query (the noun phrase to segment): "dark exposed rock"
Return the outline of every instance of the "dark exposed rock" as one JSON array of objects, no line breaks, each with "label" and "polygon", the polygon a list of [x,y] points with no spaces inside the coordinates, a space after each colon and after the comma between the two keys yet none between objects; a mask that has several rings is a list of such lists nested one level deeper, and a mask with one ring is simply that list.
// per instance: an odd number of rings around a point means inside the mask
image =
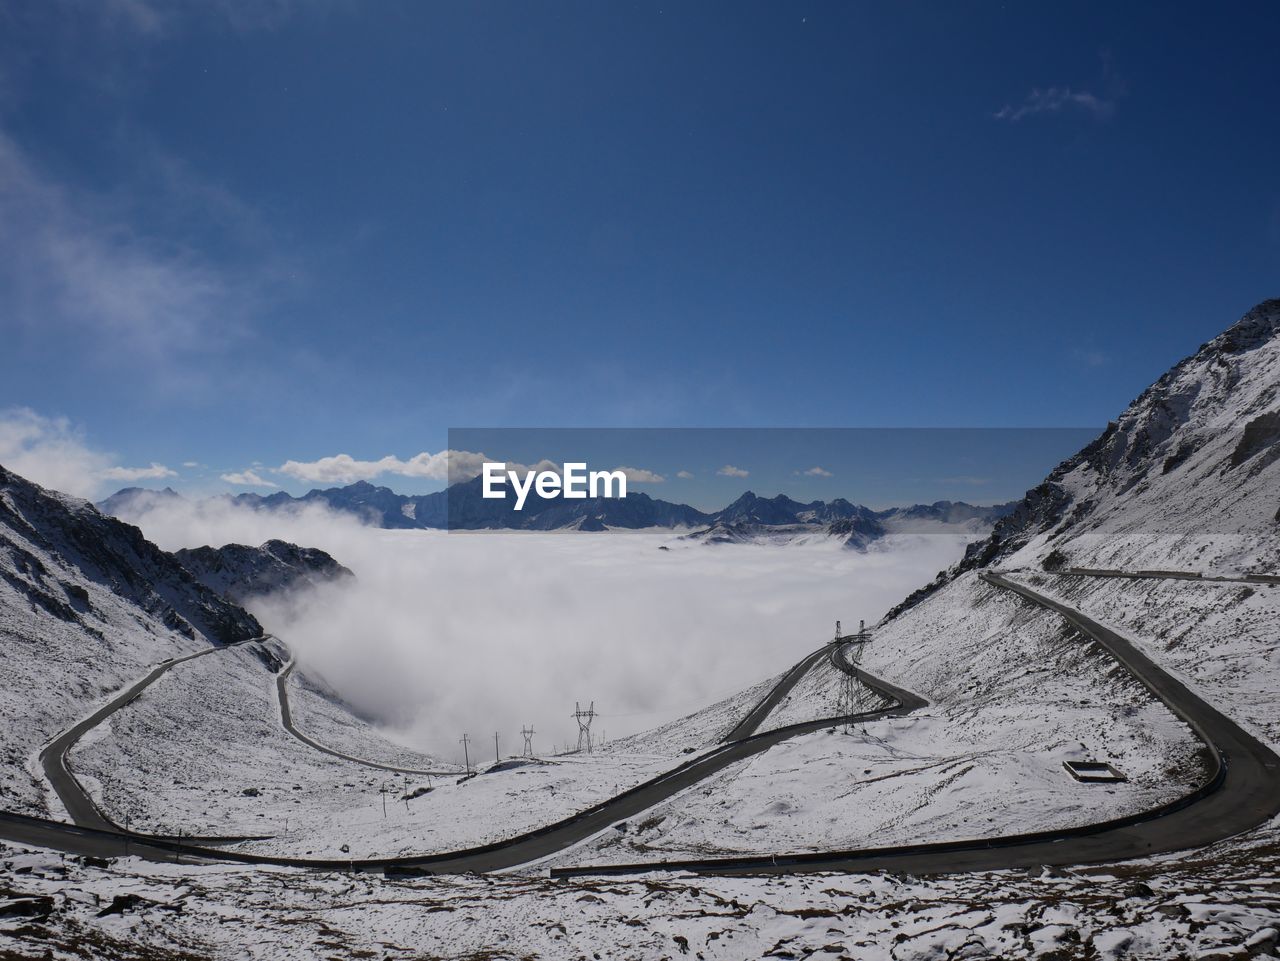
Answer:
[{"label": "dark exposed rock", "polygon": [[337,562],[330,554],[315,548],[305,548],[280,540],[270,540],[258,547],[230,544],[217,548],[207,546],[174,552],[175,558],[201,583],[230,600],[240,603],[252,598],[353,577],[352,572]]},{"label": "dark exposed rock", "polygon": [[173,557],[146,540],[139,528],[102,514],[89,502],[45,490],[0,466],[0,550],[8,555],[6,579],[42,608],[64,620],[84,622],[91,609],[83,587],[70,595],[44,564],[18,542],[28,543],[46,555],[59,558],[87,579],[134,603],[169,627],[191,637],[198,633],[216,642],[229,643],[259,636],[262,630],[253,617],[196,581]]},{"label": "dark exposed rock", "polygon": [[1239,443],[1233,451],[1230,460],[1231,467],[1237,467],[1256,455],[1270,448],[1274,449],[1280,441],[1280,411],[1265,413],[1248,422],[1245,427]]}]

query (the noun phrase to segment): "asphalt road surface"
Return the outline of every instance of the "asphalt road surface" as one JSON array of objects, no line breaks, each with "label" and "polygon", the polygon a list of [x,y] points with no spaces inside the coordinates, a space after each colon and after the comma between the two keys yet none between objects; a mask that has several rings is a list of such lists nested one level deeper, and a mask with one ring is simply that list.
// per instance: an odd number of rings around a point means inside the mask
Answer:
[{"label": "asphalt road surface", "polygon": [[1212,775],[1192,793],[1155,809],[1093,825],[1001,837],[825,853],[674,861],[658,863],[553,869],[552,876],[626,874],[663,869],[726,874],[743,874],[889,870],[922,874],[932,874],[1115,861],[1204,846],[1251,829],[1280,813],[1280,756],[1148,658],[1131,641],[1065,605],[997,574],[982,574],[984,581],[1053,611],[1105,648],[1204,742],[1211,757]]},{"label": "asphalt road surface", "polygon": [[[839,667],[856,672],[863,682],[882,693],[890,707],[845,718],[830,718],[788,726],[721,745],[619,795],[561,821],[517,837],[476,848],[434,855],[380,859],[308,859],[266,856],[204,847],[198,844],[148,836],[99,825],[71,825],[20,815],[0,814],[0,837],[79,854],[107,857],[129,853],[154,860],[219,861],[306,867],[334,870],[367,870],[407,873],[456,873],[493,871],[515,867],[556,854],[619,821],[638,813],[741,760],[759,753],[788,738],[849,721],[865,721],[908,713],[927,704],[916,695],[843,665],[839,658],[832,659]],[[125,703],[176,662],[164,663],[56,740],[49,750],[67,738],[63,752],[79,736]],[[838,646],[830,643],[801,661],[809,667],[838,650]],[[779,683],[783,697],[801,676],[789,671]],[[752,712],[760,723],[759,705]]]},{"label": "asphalt road surface", "polygon": [[296,662],[293,658],[276,676],[276,686],[282,724],[286,730],[296,738],[316,750],[347,761],[373,768],[396,773],[445,777],[455,777],[465,772],[458,769],[438,771],[400,767],[367,760],[343,753],[319,743],[299,730],[293,723],[287,689],[288,678],[294,669]]},{"label": "asphalt road surface", "polygon": [[[926,874],[1113,861],[1202,846],[1245,831],[1280,813],[1280,757],[1145,656],[1132,642],[1065,605],[998,575],[984,574],[982,579],[1061,615],[1111,654],[1204,741],[1211,760],[1212,777],[1189,795],[1146,812],[1082,827],[1002,837],[825,853],[728,858],[553,869],[552,876],[679,870],[734,874],[890,870]],[[514,838],[476,848],[427,856],[363,860],[318,860],[272,857],[214,849],[84,825],[74,826],[16,815],[0,815],[0,834],[12,840],[83,854],[110,856],[128,853],[160,860],[195,859],[298,866],[336,870],[384,870],[390,873],[450,873],[495,871],[526,865],[562,851],[783,740],[845,722],[905,715],[926,705],[918,696],[848,666],[838,654],[843,645],[827,645],[798,664],[738,726],[755,717],[752,731],[767,714],[765,702],[778,702],[823,655],[889,699],[890,707],[854,716],[805,722],[730,741],[624,793],[562,821]],[[177,661],[164,664],[53,742],[41,757],[59,758],[81,733],[127,702]],[[68,777],[64,761],[52,767]],[[95,809],[82,815],[102,817]]]},{"label": "asphalt road surface", "polygon": [[[102,831],[119,832],[123,829],[104,815],[70,770],[67,755],[71,747],[85,734],[118,710],[134,700],[158,678],[179,664],[229,648],[266,640],[270,635],[218,647],[213,647],[163,661],[142,678],[124,689],[106,704],[56,737],[40,752],[39,759],[46,777],[74,823],[81,827]],[[259,836],[220,837],[188,837],[194,843],[227,843],[246,840]],[[140,839],[150,836],[133,834]]]}]

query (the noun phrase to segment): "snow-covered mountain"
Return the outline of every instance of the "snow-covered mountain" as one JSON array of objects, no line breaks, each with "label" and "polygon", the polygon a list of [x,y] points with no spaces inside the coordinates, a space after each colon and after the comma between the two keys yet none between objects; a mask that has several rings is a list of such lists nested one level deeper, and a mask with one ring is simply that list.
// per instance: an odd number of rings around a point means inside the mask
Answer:
[{"label": "snow-covered mountain", "polygon": [[899,612],[968,571],[1003,564],[1096,568],[1161,568],[1230,573],[1277,570],[1280,565],[1280,375],[1280,298],[1260,303],[1229,328],[1171,369],[1140,395],[1096,440],[1057,467],[999,521],[989,537],[970,546],[960,564],[899,606]]},{"label": "snow-covered mountain", "polygon": [[[631,491],[625,499],[596,497],[577,500],[543,498],[531,491],[522,511],[516,512],[509,500],[484,499],[479,476],[430,495],[406,495],[362,481],[342,487],[314,489],[298,498],[281,491],[267,496],[249,493],[210,499],[258,511],[288,511],[317,503],[337,512],[355,515],[369,525],[385,529],[542,530],[604,531],[608,529],[693,528],[690,538],[708,543],[788,543],[820,536],[831,537],[859,550],[888,534],[903,532],[949,532],[977,536],[986,535],[994,521],[1008,513],[1013,505],[978,506],[948,501],[876,511],[841,498],[828,501],[799,502],[783,494],[768,499],[749,490],[720,511],[707,512],[682,504],[656,499],[641,491]],[[99,503],[102,511],[139,523],[148,511],[184,500],[169,488],[158,491],[136,488],[124,488]]]},{"label": "snow-covered mountain", "polygon": [[238,544],[229,544],[219,548],[208,546],[177,550],[173,555],[199,582],[236,603],[243,603],[249,599],[329,582],[353,576],[351,572],[323,550],[302,547],[282,540],[272,539],[257,547]]},{"label": "snow-covered mountain", "polygon": [[0,467],[0,633],[4,638],[4,669],[0,674],[0,743],[4,758],[0,781],[6,808],[45,813],[49,800],[37,777],[35,756],[41,746],[108,692],[113,692],[164,658],[256,637],[263,629],[251,615],[196,580],[174,557],[148,542],[137,528],[100,513],[91,503],[44,489]]},{"label": "snow-covered mountain", "polygon": [[[201,570],[210,580],[205,584],[177,558],[149,542],[138,528],[102,513],[89,502],[41,488],[0,466],[0,637],[4,646],[4,667],[0,675],[0,805],[5,811],[61,816],[60,804],[40,775],[38,753],[53,737],[159,663],[182,655],[221,648],[180,672],[178,682],[168,677],[78,745],[72,756],[72,767],[90,790],[101,792],[107,778],[152,767],[159,756],[171,754],[165,776],[177,778],[193,758],[220,758],[232,778],[251,745],[276,757],[288,757],[298,775],[313,769],[317,780],[331,776],[322,757],[281,730],[274,700],[275,672],[290,655],[277,641],[232,648],[226,646],[263,635],[264,625],[222,593],[342,575],[345,570],[325,554],[280,544],[215,551],[223,566]],[[294,687],[295,712],[306,717],[311,728],[391,756],[401,749],[388,745],[337,699],[319,694],[302,678]],[[162,744],[148,741],[145,729],[116,743],[114,731],[131,724],[144,707],[165,709]],[[139,812],[148,787],[121,781],[110,796],[95,795],[97,802],[121,816],[126,802]],[[219,706],[208,714],[225,728],[220,734],[197,711],[201,699],[213,699]],[[190,790],[199,795],[208,779],[190,778]]]},{"label": "snow-covered mountain", "polygon": [[961,502],[940,501],[929,505],[917,505],[875,511],[840,498],[829,502],[817,501],[801,503],[783,495],[765,499],[750,491],[724,509],[710,516],[710,526],[688,534],[688,538],[710,544],[743,543],[790,543],[818,537],[835,538],[850,548],[863,549],[875,541],[894,533],[954,533],[977,537],[987,534],[995,522],[1009,513],[1015,505],[974,506]]}]

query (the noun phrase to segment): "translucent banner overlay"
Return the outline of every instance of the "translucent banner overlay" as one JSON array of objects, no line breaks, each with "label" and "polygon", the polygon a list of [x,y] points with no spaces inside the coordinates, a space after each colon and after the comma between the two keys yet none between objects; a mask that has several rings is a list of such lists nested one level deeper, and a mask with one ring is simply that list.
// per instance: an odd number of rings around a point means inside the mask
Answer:
[{"label": "translucent banner overlay", "polygon": [[690,528],[751,524],[761,527],[845,524],[896,509],[931,506],[938,510],[916,514],[962,521],[967,507],[988,508],[1015,500],[1100,433],[1100,428],[975,429],[761,428],[455,428],[449,430],[449,488],[418,505],[418,521],[453,530],[516,529],[520,530]]}]

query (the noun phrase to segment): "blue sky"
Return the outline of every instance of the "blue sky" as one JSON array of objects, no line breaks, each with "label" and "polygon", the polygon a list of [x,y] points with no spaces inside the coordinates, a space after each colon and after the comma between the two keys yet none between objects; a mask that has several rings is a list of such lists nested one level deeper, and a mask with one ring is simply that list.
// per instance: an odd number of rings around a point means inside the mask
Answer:
[{"label": "blue sky", "polygon": [[[144,483],[231,490],[257,479],[297,491],[313,485],[306,472],[272,469],[345,454],[362,463],[440,451],[450,426],[1101,426],[1162,371],[1276,290],[1280,267],[1280,90],[1273,73],[1280,15],[1273,4],[536,3],[50,1],[0,6],[0,410],[0,452],[76,456],[106,490],[148,468]],[[431,481],[392,474],[372,478],[406,490]]]}]

